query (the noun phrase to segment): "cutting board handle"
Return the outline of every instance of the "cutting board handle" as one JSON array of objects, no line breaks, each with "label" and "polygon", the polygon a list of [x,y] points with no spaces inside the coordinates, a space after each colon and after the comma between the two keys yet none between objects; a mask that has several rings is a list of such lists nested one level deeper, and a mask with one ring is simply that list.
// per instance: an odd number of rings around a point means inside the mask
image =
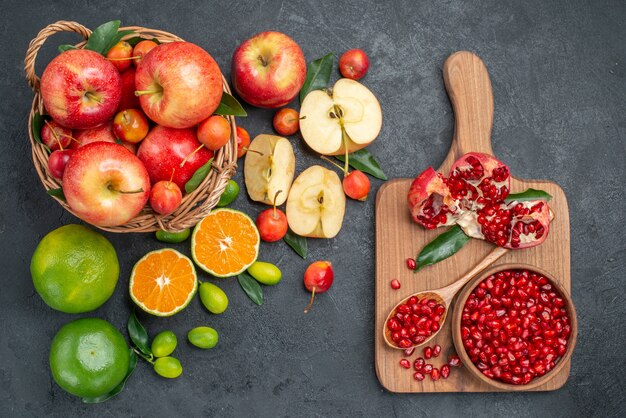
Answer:
[{"label": "cutting board handle", "polygon": [[451,102],[455,117],[455,130],[453,140],[447,157],[442,166],[448,169],[459,157],[468,152],[480,152],[493,155],[491,144],[491,133],[493,122],[493,113],[494,109],[492,89],[488,71],[482,60],[476,55],[467,51],[460,51],[451,55],[445,62],[443,68],[443,76],[447,92]]}]

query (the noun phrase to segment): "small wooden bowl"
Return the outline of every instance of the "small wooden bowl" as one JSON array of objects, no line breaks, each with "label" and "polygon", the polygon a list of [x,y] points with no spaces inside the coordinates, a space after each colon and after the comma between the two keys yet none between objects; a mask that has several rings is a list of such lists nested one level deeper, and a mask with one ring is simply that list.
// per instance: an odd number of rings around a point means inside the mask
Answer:
[{"label": "small wooden bowl", "polygon": [[[504,391],[526,391],[541,386],[556,376],[571,357],[576,344],[578,328],[575,308],[571,297],[565,288],[549,273],[532,265],[517,263],[497,265],[471,280],[460,293],[454,305],[454,311],[452,315],[452,336],[456,350],[467,370],[475,377],[493,388]],[[526,385],[518,385],[510,384],[485,376],[473,363],[466,352],[461,335],[461,319],[463,308],[469,296],[474,289],[478,285],[490,275],[506,270],[514,270],[516,269],[524,269],[538,273],[546,277],[549,281],[558,291],[566,302],[566,308],[570,321],[571,333],[569,337],[567,349],[562,358],[558,360],[554,368],[540,378],[534,379]]]}]

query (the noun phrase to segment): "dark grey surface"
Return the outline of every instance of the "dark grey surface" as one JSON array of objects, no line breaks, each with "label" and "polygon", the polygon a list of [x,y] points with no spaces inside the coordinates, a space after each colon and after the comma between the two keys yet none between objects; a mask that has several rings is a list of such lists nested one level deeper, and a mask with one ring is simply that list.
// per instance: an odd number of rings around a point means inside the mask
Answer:
[{"label": "dark grey surface", "polygon": [[[617,416],[626,409],[624,336],[626,332],[624,189],[626,178],[626,4],[622,0],[586,1],[380,2],[220,2],[184,1],[86,2],[62,1],[3,2],[2,47],[0,77],[0,167],[2,172],[0,234],[3,275],[0,293],[0,415],[5,416],[411,416]],[[32,95],[25,82],[22,62],[28,43],[44,25],[60,19],[76,20],[92,28],[105,21],[119,18],[125,23],[164,29],[207,48],[228,76],[231,54],[238,44],[256,32],[272,29],[287,32],[300,43],[308,60],[359,46],[370,55],[371,69],[363,82],[380,97],[385,120],[380,138],[369,148],[382,162],[389,177],[411,177],[429,165],[438,166],[447,152],[454,122],[439,70],[451,52],[463,49],[478,52],[490,69],[495,100],[493,150],[520,177],[549,179],[558,182],[567,193],[570,209],[573,295],[579,313],[580,333],[570,378],[563,390],[550,393],[394,395],[380,388],[373,366],[374,270],[374,193],[381,183],[377,180],[367,203],[349,202],[343,229],[337,239],[310,241],[310,259],[330,259],[335,263],[336,279],[332,290],[319,297],[310,315],[301,313],[308,299],[300,278],[307,264],[281,243],[261,246],[261,259],[279,264],[285,277],[280,286],[265,289],[266,303],[260,308],[248,301],[235,280],[219,280],[232,302],[224,316],[210,316],[195,299],[185,311],[168,320],[141,316],[151,334],[172,328],[183,342],[176,351],[186,371],[175,381],[162,380],[142,361],[121,395],[101,405],[84,405],[52,383],[47,364],[49,343],[56,330],[75,317],[50,310],[33,290],[28,265],[37,242],[50,230],[77,221],[46,195],[32,166],[26,123]],[[123,330],[132,304],[127,294],[128,276],[134,262],[148,251],[165,246],[148,235],[108,235],[118,252],[122,270],[116,294],[102,307],[89,315],[104,318]],[[206,323],[221,332],[218,348],[207,352],[194,349],[184,341],[188,329]],[[250,109],[250,118],[239,121],[253,135],[271,131],[271,111]],[[77,40],[76,36],[56,36],[44,49],[38,67],[39,74],[59,44]],[[318,160],[294,137],[298,172]],[[254,216],[264,208],[251,204],[243,194],[234,206]],[[176,246],[189,254],[188,243]]]}]

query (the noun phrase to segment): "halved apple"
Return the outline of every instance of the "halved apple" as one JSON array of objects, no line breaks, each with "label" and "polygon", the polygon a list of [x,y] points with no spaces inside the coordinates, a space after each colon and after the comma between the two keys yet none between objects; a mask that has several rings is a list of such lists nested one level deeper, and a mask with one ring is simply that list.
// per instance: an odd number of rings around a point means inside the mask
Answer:
[{"label": "halved apple", "polygon": [[300,131],[306,143],[316,152],[326,155],[339,155],[345,153],[345,145],[350,153],[363,148],[375,140],[379,133],[382,125],[382,114],[379,102],[371,91],[359,82],[345,78],[337,81],[332,89],[332,93],[320,90],[315,90],[309,93],[303,101],[300,112]]},{"label": "halved apple", "polygon": [[[276,205],[282,205],[286,200],[294,177],[295,167],[295,156],[290,141],[282,137],[272,135],[260,134],[249,145],[245,160],[244,175],[246,188],[251,199],[271,206],[276,198]],[[277,191],[282,191],[277,197],[276,196]]]},{"label": "halved apple", "polygon": [[293,183],[286,205],[286,214],[289,225],[292,231],[301,236],[316,238],[332,238],[340,231],[344,217],[346,200],[341,181],[335,172],[318,165],[314,165],[302,172]]}]

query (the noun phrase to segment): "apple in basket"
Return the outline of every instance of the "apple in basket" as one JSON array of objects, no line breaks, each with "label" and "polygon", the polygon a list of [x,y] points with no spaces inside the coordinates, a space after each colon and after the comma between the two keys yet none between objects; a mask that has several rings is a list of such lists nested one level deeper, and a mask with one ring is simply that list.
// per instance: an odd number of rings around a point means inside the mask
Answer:
[{"label": "apple in basket", "polygon": [[205,50],[194,44],[187,42],[172,42],[154,47],[142,59],[137,68],[135,77],[136,93],[139,97],[141,107],[147,116],[158,124],[166,127],[180,129],[192,127],[212,115],[219,105],[222,96],[223,86],[222,74],[216,62]]},{"label": "apple in basket", "polygon": [[101,55],[93,51],[80,49],[66,51],[54,58],[45,69],[40,82],[40,90],[45,108],[51,117],[62,126],[73,129],[88,129],[99,125],[111,118],[115,112],[119,104],[121,96],[121,78],[117,69]]},{"label": "apple in basket", "polygon": [[65,168],[62,181],[64,193],[68,204],[73,212],[83,220],[96,226],[107,227],[125,224],[141,212],[150,196],[150,180],[146,169],[141,161],[121,145],[107,142],[94,142],[78,148],[71,157]]}]

